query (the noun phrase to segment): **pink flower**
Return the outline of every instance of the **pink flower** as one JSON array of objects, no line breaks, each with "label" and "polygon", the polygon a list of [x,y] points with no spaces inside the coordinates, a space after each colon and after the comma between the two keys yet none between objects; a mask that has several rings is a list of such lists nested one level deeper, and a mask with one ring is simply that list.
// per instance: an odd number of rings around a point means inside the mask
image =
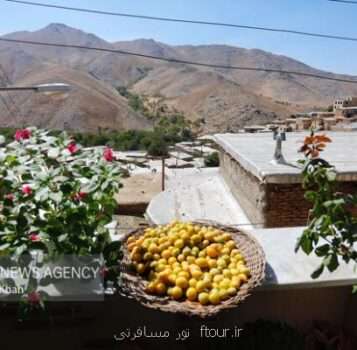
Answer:
[{"label": "pink flower", "polygon": [[14,137],[15,137],[15,140],[18,141],[25,139],[29,139],[31,136],[31,131],[27,129],[19,129],[21,130],[17,130]]},{"label": "pink flower", "polygon": [[27,195],[31,195],[32,193],[32,187],[31,189],[30,185],[23,185],[22,188],[22,193]]},{"label": "pink flower", "polygon": [[114,153],[113,155],[113,150],[111,148],[107,147],[106,147],[103,153],[103,156],[106,161],[111,162],[114,160],[115,160]]},{"label": "pink flower", "polygon": [[77,193],[73,196],[73,198],[74,200],[79,201],[84,200],[87,195],[87,193],[85,192],[79,192]]},{"label": "pink flower", "polygon": [[12,194],[7,194],[6,196],[5,194],[5,199],[10,200],[8,201],[13,201],[14,199],[14,195]]},{"label": "pink flower", "polygon": [[32,233],[29,235],[29,239],[33,242],[37,242],[40,241],[40,238],[38,234],[36,233]]},{"label": "pink flower", "polygon": [[67,146],[67,150],[72,154],[76,153],[78,150],[78,149],[77,145],[73,142],[71,143]]},{"label": "pink flower", "polygon": [[32,292],[28,294],[27,297],[28,302],[32,304],[38,304],[40,302],[41,298],[38,292]]}]

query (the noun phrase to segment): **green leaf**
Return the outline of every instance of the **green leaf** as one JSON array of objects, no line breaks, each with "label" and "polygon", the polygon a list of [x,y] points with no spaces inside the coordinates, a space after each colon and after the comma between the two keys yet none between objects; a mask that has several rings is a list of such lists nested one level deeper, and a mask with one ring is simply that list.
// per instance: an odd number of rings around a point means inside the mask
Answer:
[{"label": "green leaf", "polygon": [[107,266],[108,265],[111,265],[118,262],[119,261],[117,261],[121,252],[121,245],[122,247],[121,241],[114,241],[106,245],[103,251],[103,255],[106,261]]},{"label": "green leaf", "polygon": [[44,241],[39,241],[37,242],[32,242],[31,245],[31,249],[41,250],[44,251],[48,252],[48,247]]},{"label": "green leaf", "polygon": [[47,187],[43,187],[45,188],[42,188],[38,191],[37,192],[35,196],[35,201],[40,202],[46,201],[48,199],[49,193],[49,188]]},{"label": "green leaf", "polygon": [[19,257],[21,255],[27,250],[27,246],[24,244],[16,248],[15,252],[15,256]]},{"label": "green leaf", "polygon": [[51,148],[48,152],[48,157],[54,159],[56,159],[59,155],[60,153],[60,149],[58,148]]},{"label": "green leaf", "polygon": [[336,180],[337,174],[333,169],[330,169],[326,171],[326,176],[328,181],[330,182],[334,182]]},{"label": "green leaf", "polygon": [[337,254],[332,254],[330,255],[324,259],[323,263],[326,267],[327,265],[328,270],[331,272],[335,271],[339,265]]},{"label": "green leaf", "polygon": [[328,207],[335,206],[340,206],[346,204],[345,199],[341,198],[340,199],[325,201],[323,205],[328,208]]},{"label": "green leaf", "polygon": [[313,279],[317,279],[322,273],[324,271],[324,267],[326,267],[322,264],[321,264],[318,269],[315,270],[311,275],[311,276]]},{"label": "green leaf", "polygon": [[46,215],[48,215],[48,212],[42,209],[39,209],[38,217],[42,220],[46,220]]},{"label": "green leaf", "polygon": [[357,294],[357,285],[354,285],[352,291],[353,294]]},{"label": "green leaf", "polygon": [[69,178],[67,176],[63,176],[59,175],[61,176],[55,176],[53,179],[54,182],[64,182],[68,180]]},{"label": "green leaf", "polygon": [[59,236],[58,236],[57,240],[58,242],[62,242],[66,240],[68,238],[68,234],[63,234]]},{"label": "green leaf", "polygon": [[305,194],[306,201],[307,200],[311,202],[314,202],[315,201],[317,197],[317,193],[313,191],[306,191]]},{"label": "green leaf", "polygon": [[54,202],[59,203],[62,201],[63,197],[63,193],[61,192],[54,192],[56,193],[51,193],[49,194],[49,198],[53,200]]},{"label": "green leaf", "polygon": [[10,247],[12,246],[8,243],[6,243],[0,246],[0,251],[3,251],[9,248]]},{"label": "green leaf", "polygon": [[330,245],[329,244],[325,244],[321,246],[320,246],[315,249],[315,254],[320,257],[327,255],[330,249]]},{"label": "green leaf", "polygon": [[313,250],[313,245],[312,241],[305,232],[301,237],[299,243],[299,245],[306,254],[309,255]]}]

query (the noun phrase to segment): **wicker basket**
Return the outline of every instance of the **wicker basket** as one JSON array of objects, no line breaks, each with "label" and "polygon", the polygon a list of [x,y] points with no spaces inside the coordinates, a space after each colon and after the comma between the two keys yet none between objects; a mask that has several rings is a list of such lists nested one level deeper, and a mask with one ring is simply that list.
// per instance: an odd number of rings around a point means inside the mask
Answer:
[{"label": "wicker basket", "polygon": [[136,300],[147,307],[167,312],[180,313],[192,316],[198,316],[203,318],[213,316],[223,310],[234,308],[240,303],[248,297],[253,289],[260,285],[265,276],[265,256],[263,250],[254,237],[247,233],[230,226],[226,226],[213,222],[193,222],[196,224],[214,227],[225,231],[231,234],[245,260],[247,266],[251,272],[251,276],[248,281],[241,287],[236,296],[224,301],[218,305],[207,305],[203,306],[196,302],[185,301],[181,302],[165,297],[150,295],[145,292],[145,288],[148,282],[140,277],[131,267],[131,262],[125,241],[131,236],[139,236],[143,234],[144,229],[139,229],[127,234],[122,238],[124,255],[122,260],[123,268],[121,276],[121,281],[120,294],[128,298]]}]

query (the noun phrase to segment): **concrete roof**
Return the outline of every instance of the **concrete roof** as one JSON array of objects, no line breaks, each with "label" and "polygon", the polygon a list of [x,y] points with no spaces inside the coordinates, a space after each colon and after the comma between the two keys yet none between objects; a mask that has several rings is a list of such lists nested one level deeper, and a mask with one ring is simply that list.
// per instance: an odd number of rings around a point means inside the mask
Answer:
[{"label": "concrete roof", "polygon": [[140,206],[147,206],[151,200],[156,195],[161,192],[161,173],[151,173],[136,174],[127,178],[121,178],[121,183],[123,184],[123,188],[121,188],[119,193],[114,196],[120,208]]},{"label": "concrete roof", "polygon": [[171,157],[186,161],[189,161],[193,160],[193,156],[184,152],[171,151],[169,152]]},{"label": "concrete roof", "polygon": [[[308,132],[294,132],[286,134],[287,141],[283,142],[283,154],[287,163],[286,165],[274,164],[272,162],[275,146],[272,133],[268,134],[219,134],[215,135],[216,141],[218,145],[240,163],[245,169],[264,182],[273,183],[297,183],[301,181],[300,176],[301,171],[296,165],[297,160],[302,158],[302,155],[297,152],[303,141],[305,136],[309,136]],[[338,180],[343,181],[357,181],[357,132],[325,132],[334,141],[327,146],[326,150],[323,154],[323,158],[335,166],[338,172]]]},{"label": "concrete roof", "polygon": [[189,169],[173,171],[168,173],[167,190],[160,193],[152,199],[147,209],[146,214],[149,220],[156,224],[165,224],[175,219],[186,220],[213,220],[224,224],[237,225],[242,225],[245,227],[252,227],[248,219],[239,204],[235,199],[221,176],[218,168],[212,168],[210,169]]}]

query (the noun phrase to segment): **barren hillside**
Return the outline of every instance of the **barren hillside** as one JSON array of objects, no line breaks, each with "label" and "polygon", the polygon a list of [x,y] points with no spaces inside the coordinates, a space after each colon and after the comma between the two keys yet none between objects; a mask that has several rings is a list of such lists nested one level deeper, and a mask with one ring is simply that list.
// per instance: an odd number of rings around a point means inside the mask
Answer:
[{"label": "barren hillside", "polygon": [[[314,79],[293,75],[207,68],[165,62],[120,54],[72,49],[44,47],[0,42],[0,64],[14,84],[61,81],[70,83],[76,88],[66,96],[45,96],[25,94],[13,96],[21,112],[20,120],[25,114],[28,122],[55,127],[64,127],[88,130],[103,128],[123,129],[149,127],[149,122],[128,106],[128,101],[117,93],[115,89],[120,86],[124,86],[139,94],[149,96],[159,96],[169,105],[182,112],[191,120],[204,120],[205,131],[216,131],[235,130],[245,125],[268,122],[276,118],[284,118],[297,111],[308,110],[315,107],[326,107],[337,97],[357,94],[357,85]],[[17,32],[6,35],[7,38],[63,43],[121,50],[167,58],[175,58],[213,64],[279,69],[313,73],[327,76],[344,77],[315,69],[291,58],[266,52],[222,45],[188,46],[171,46],[151,40],[143,39],[110,43],[94,35],[60,24],[52,24],[36,32]],[[18,123],[17,118],[10,120],[0,103],[1,123],[11,124]]]}]

